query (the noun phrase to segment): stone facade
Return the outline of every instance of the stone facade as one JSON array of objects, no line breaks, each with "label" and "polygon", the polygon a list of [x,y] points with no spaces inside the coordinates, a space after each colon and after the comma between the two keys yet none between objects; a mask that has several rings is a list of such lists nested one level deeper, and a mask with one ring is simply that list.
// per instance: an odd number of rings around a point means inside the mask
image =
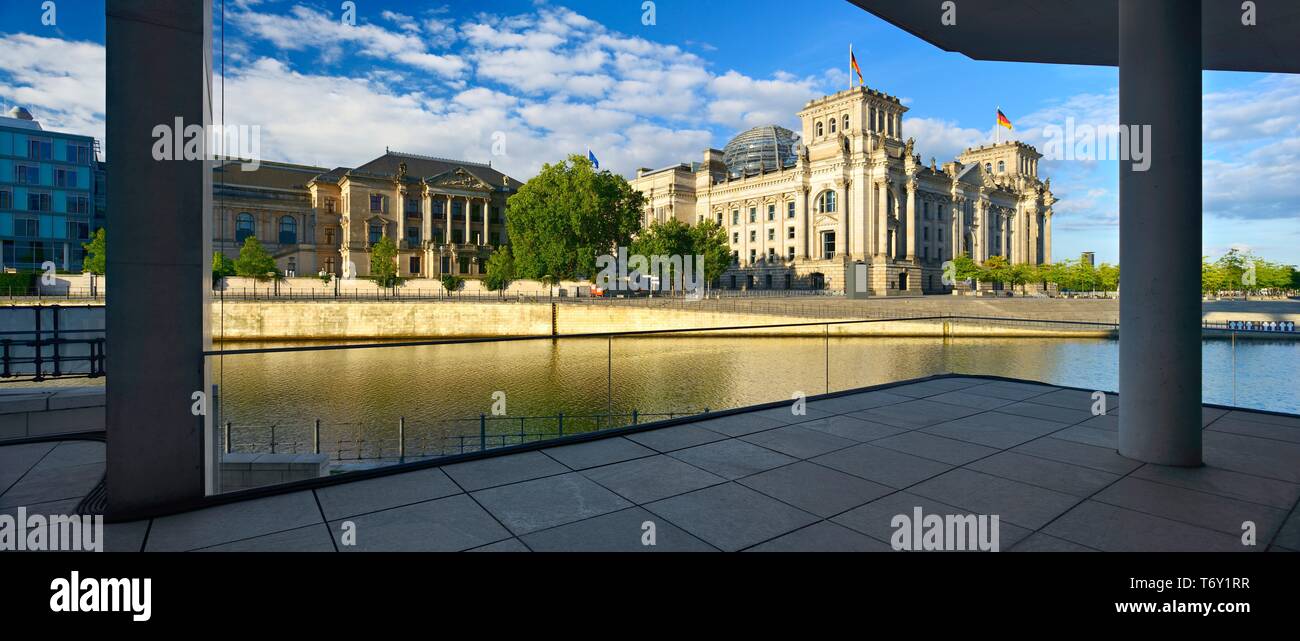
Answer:
[{"label": "stone facade", "polygon": [[281,270],[309,276],[323,271],[338,276],[366,277],[370,270],[370,246],[384,236],[397,243],[399,276],[410,278],[436,278],[444,274],[479,276],[493,249],[507,243],[506,203],[520,183],[484,164],[390,152],[360,167],[335,169],[265,162],[255,171],[241,171],[237,162],[222,165],[214,178],[214,248],[234,258],[247,235],[255,235],[275,258]]},{"label": "stone facade", "polygon": [[706,149],[703,162],[640,172],[631,184],[647,196],[646,224],[671,218],[692,224],[710,218],[725,228],[736,263],[721,279],[723,288],[843,288],[845,270],[855,262],[867,264],[869,294],[884,295],[951,292],[942,282],[942,263],[964,253],[981,262],[999,254],[1012,263],[1043,263],[1051,261],[1051,223],[1053,198],[1049,180],[1040,180],[1036,167],[1041,155],[1033,147],[1014,141],[968,149],[952,162],[923,164],[912,139],[903,137],[902,116],[907,110],[897,98],[862,86],[810,101],[800,113],[802,132],[797,136],[778,127],[762,127],[740,135],[723,150]]}]

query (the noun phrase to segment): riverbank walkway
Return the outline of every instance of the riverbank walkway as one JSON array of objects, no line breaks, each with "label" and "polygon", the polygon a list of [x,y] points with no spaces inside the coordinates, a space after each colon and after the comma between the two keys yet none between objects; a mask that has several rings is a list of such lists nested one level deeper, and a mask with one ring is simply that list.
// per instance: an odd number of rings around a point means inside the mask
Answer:
[{"label": "riverbank walkway", "polygon": [[[1120,399],[1107,394],[1108,412],[1095,417],[1093,392],[1007,379],[948,375],[813,398],[800,416],[787,404],[763,406],[718,417],[618,430],[581,442],[508,451],[452,464],[240,501],[171,516],[106,526],[107,550],[156,551],[889,551],[896,515],[999,515],[1001,551],[1300,551],[1300,417],[1206,406],[1203,415],[1206,466],[1196,469],[1163,467],[1128,460],[1115,453]],[[102,474],[103,444],[70,441],[0,446],[0,512],[70,513]]]}]

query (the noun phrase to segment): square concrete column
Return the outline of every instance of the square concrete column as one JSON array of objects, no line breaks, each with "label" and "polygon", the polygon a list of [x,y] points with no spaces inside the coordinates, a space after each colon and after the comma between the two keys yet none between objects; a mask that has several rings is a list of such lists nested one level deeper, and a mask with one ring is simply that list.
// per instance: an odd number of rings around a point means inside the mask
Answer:
[{"label": "square concrete column", "polygon": [[1201,400],[1201,293],[1200,288],[1202,179],[1201,108],[1201,10],[1196,0],[1121,0],[1119,7],[1120,125],[1136,135],[1149,126],[1149,169],[1134,172],[1135,161],[1120,161],[1120,258],[1122,263],[1120,321],[1120,386],[1119,453],[1130,458],[1165,465],[1195,466],[1202,463]]},{"label": "square concrete column", "polygon": [[[210,349],[211,165],[204,158],[183,160],[181,148],[172,148],[173,159],[154,159],[155,127],[163,126],[172,137],[197,135],[203,140],[202,157],[208,156],[207,133],[210,124],[211,42],[211,0],[106,0],[106,140],[109,153],[107,259],[113,285],[107,290],[106,321],[109,359],[106,393],[108,507],[110,519],[121,520],[187,506],[216,489],[208,472],[216,469],[211,417],[214,410],[205,351]],[[206,414],[196,415],[195,406],[206,408]],[[175,131],[178,123],[190,131]]]}]

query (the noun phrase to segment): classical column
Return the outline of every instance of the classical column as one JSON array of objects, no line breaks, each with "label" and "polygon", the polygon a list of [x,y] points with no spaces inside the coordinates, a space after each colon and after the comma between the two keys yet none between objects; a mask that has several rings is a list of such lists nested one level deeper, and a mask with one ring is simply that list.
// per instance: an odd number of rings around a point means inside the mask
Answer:
[{"label": "classical column", "polygon": [[907,194],[906,233],[906,260],[915,262],[916,258],[916,252],[918,237],[917,231],[918,219],[916,209],[916,194],[917,180],[913,177],[908,180],[906,186]]},{"label": "classical column", "polygon": [[491,246],[492,244],[489,237],[490,223],[489,219],[490,205],[490,198],[485,198],[483,205],[483,229],[482,244],[485,246]]},{"label": "classical column", "polygon": [[443,244],[450,245],[452,241],[451,217],[453,198],[450,194],[447,194],[443,213],[444,221],[444,235]]},{"label": "classical column", "polygon": [[1042,260],[1044,264],[1050,264],[1052,260],[1051,221],[1051,208],[1049,207],[1044,212],[1043,224],[1044,230],[1044,250]]},{"label": "classical column", "polygon": [[473,244],[472,235],[472,220],[473,200],[470,196],[465,196],[465,208],[464,212],[465,216],[465,230],[463,240],[466,245]]},{"label": "classical column", "polygon": [[888,224],[890,215],[889,208],[888,183],[886,179],[876,183],[876,188],[878,192],[878,210],[875,218],[878,226],[876,256],[887,258],[891,256],[888,245]]},{"label": "classical column", "polygon": [[849,197],[847,180],[836,180],[837,191],[838,219],[836,245],[836,258],[848,257],[849,253],[849,220]]}]

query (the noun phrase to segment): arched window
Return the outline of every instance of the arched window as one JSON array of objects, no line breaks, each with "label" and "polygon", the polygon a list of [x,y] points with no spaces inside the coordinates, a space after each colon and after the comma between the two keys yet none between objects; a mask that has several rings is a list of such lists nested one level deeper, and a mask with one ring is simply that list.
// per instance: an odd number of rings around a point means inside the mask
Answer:
[{"label": "arched window", "polygon": [[816,136],[820,137],[824,135],[823,123],[819,121],[815,124]]},{"label": "arched window", "polygon": [[835,191],[826,191],[819,195],[816,200],[816,208],[819,213],[833,213],[836,211],[837,195]]},{"label": "arched window", "polygon": [[292,216],[282,216],[279,222],[279,243],[283,245],[286,244],[297,244],[297,222]]},{"label": "arched window", "polygon": [[842,130],[847,131],[849,128],[849,116],[844,114],[842,121]]},{"label": "arched window", "polygon": [[829,125],[830,133],[836,133],[837,129],[836,119],[832,116],[829,121]]},{"label": "arched window", "polygon": [[1005,161],[999,161],[998,166],[998,173],[1005,173]]},{"label": "arched window", "polygon": [[986,172],[991,173],[992,173],[992,165],[991,163],[987,163],[986,162],[985,167]]},{"label": "arched window", "polygon": [[255,236],[255,225],[254,218],[250,213],[242,212],[236,217],[236,242],[242,244],[248,236]]}]

